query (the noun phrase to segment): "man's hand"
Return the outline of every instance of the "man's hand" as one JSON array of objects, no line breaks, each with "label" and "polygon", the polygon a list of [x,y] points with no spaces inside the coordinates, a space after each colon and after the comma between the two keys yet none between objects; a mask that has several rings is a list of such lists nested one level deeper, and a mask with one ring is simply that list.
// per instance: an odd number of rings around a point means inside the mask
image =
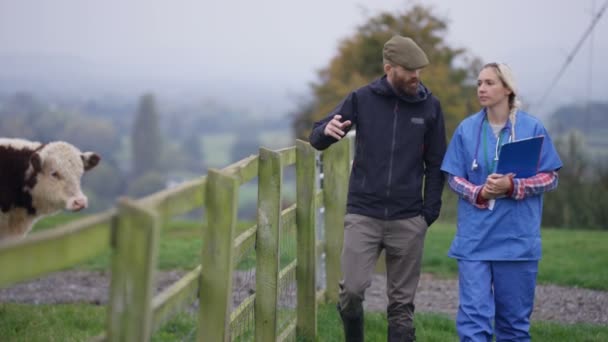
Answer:
[{"label": "man's hand", "polygon": [[351,121],[349,120],[342,122],[339,120],[343,117],[340,115],[336,115],[329,121],[324,130],[324,134],[327,136],[330,136],[340,141],[345,134],[344,130],[351,125]]},{"label": "man's hand", "polygon": [[505,175],[499,174],[490,174],[487,179],[481,191],[481,196],[485,199],[493,199],[503,195],[507,193],[511,190],[512,179],[516,174],[510,173]]}]

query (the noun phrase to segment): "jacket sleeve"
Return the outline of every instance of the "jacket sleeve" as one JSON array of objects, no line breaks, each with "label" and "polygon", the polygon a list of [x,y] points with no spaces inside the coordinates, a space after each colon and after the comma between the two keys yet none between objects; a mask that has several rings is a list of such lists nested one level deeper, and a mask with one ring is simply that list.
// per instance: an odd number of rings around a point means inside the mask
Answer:
[{"label": "jacket sleeve", "polygon": [[429,226],[438,218],[441,206],[441,198],[445,180],[445,175],[441,170],[441,166],[446,150],[446,134],[443,113],[439,102],[437,101],[434,119],[425,135],[424,152],[425,174],[423,215],[426,221]]},{"label": "jacket sleeve", "polygon": [[350,120],[352,124],[345,130],[345,134],[356,124],[357,110],[356,112],[357,104],[356,92],[353,92],[344,99],[323,119],[314,123],[309,139],[310,144],[317,150],[323,150],[327,148],[332,144],[338,141],[338,140],[330,136],[325,135],[324,132],[325,128],[329,121],[336,115],[342,115],[342,122]]}]

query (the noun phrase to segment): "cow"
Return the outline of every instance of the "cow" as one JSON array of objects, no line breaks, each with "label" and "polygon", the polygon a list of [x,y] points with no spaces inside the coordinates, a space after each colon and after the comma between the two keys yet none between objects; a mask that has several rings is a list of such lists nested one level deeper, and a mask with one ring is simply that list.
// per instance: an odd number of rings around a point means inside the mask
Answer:
[{"label": "cow", "polygon": [[80,183],[83,173],[95,167],[101,159],[99,155],[93,152],[82,152],[71,144],[61,141],[56,141],[44,144],[17,138],[0,138],[0,240],[23,237],[30,231],[34,223],[40,218],[57,213],[64,209],[71,211],[78,211],[87,207],[88,199],[82,192]]}]

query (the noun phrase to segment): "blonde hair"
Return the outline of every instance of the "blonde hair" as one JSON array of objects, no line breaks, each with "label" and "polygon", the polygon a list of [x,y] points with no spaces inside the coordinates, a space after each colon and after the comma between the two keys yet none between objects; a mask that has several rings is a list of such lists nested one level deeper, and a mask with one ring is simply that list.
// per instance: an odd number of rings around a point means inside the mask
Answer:
[{"label": "blonde hair", "polygon": [[506,64],[493,62],[484,65],[482,69],[491,68],[495,71],[498,77],[502,83],[504,87],[508,88],[511,92],[508,99],[509,111],[509,119],[511,123],[511,137],[514,142],[515,140],[515,132],[516,114],[517,110],[521,107],[521,103],[517,96],[517,87],[513,73],[510,67]]}]

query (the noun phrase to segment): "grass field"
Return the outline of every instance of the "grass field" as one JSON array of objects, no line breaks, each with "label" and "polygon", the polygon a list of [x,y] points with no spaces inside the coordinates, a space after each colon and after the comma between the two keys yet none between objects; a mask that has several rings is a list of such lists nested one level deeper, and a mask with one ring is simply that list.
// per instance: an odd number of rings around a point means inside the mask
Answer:
[{"label": "grass field", "polygon": [[[81,304],[59,305],[41,305],[34,308],[28,305],[8,304],[0,304],[0,335],[3,341],[81,341],[104,332],[105,312],[104,307]],[[531,331],[533,342],[557,342],[561,341],[576,342],[599,342],[608,341],[608,327],[579,324],[573,325],[561,325],[553,323],[534,322]],[[428,342],[458,342],[453,320],[444,315],[425,314],[416,314],[416,331],[418,340]],[[168,322],[154,336],[152,341],[171,341],[194,340],[195,335],[196,318],[192,315],[183,313]],[[333,305],[325,304],[318,307],[318,341],[343,341],[343,334],[339,318]],[[366,341],[386,341],[386,315],[381,313],[366,313],[365,325]]]},{"label": "grass field", "polygon": [[[608,238],[608,232],[595,231],[543,229],[543,259],[540,264],[539,283],[583,287],[608,291],[608,255],[605,242]],[[43,305],[35,306],[15,304],[0,304],[0,341],[79,341],[103,332],[105,320],[105,307],[84,304],[56,305]],[[190,269],[198,264],[201,245],[199,223],[176,220],[163,229],[159,257],[159,269]],[[454,224],[437,223],[428,231],[423,262],[423,271],[433,273],[442,277],[455,277],[457,271],[455,262],[446,256],[454,231]],[[608,341],[608,327],[581,324],[565,325],[543,322],[534,322],[532,328],[533,341],[567,341],[580,342]],[[457,341],[453,319],[444,315],[418,314],[416,322],[418,339],[422,341]],[[195,325],[195,317],[188,314],[180,314],[161,329],[154,337],[154,341],[169,341],[189,339]],[[341,325],[334,305],[320,305],[318,319],[319,341],[338,341],[342,339]],[[366,313],[366,341],[386,341],[386,318],[384,313]],[[48,218],[40,222],[35,229],[47,229],[55,225],[79,217],[69,213]],[[87,269],[105,269],[108,264],[108,255],[102,255],[79,267]],[[239,232],[250,227],[253,222],[241,222],[238,227]]]},{"label": "grass field", "polygon": [[[608,238],[608,231],[548,229],[543,229],[543,258],[540,263],[538,282],[542,284],[553,284],[567,286],[573,286],[608,291],[608,248],[606,242]],[[183,221],[173,221],[161,232],[161,243],[159,255],[159,269],[191,269],[199,263],[200,250],[202,243],[200,238],[201,226],[195,222]],[[446,256],[454,233],[454,224],[442,223],[436,223],[429,230],[426,238],[423,262],[423,272],[428,272],[443,277],[453,278],[457,276],[457,267],[456,262]],[[36,225],[35,230],[46,229],[79,216],[71,214],[61,214],[44,219]],[[108,264],[108,256],[104,255],[94,259],[79,267],[89,269],[105,269]],[[237,229],[240,232],[252,226],[255,222],[239,222]]]},{"label": "grass field", "polygon": [[[543,246],[543,257],[540,263],[539,270],[538,282],[542,284],[551,284],[580,287],[608,291],[608,244],[608,231],[550,229],[544,228],[542,232]],[[445,277],[457,277],[457,263],[446,256],[455,230],[455,224],[437,223],[428,230],[425,246],[423,262],[423,272],[428,272]]]},{"label": "grass field", "polygon": [[[238,138],[237,134],[229,133],[219,133],[214,135],[210,134],[206,135],[202,138],[203,153],[206,164],[210,167],[221,168],[233,162],[231,154],[231,149]],[[251,134],[257,134],[260,146],[272,149],[279,149],[295,145],[291,132],[282,130],[261,130],[263,131],[251,132]]]}]

